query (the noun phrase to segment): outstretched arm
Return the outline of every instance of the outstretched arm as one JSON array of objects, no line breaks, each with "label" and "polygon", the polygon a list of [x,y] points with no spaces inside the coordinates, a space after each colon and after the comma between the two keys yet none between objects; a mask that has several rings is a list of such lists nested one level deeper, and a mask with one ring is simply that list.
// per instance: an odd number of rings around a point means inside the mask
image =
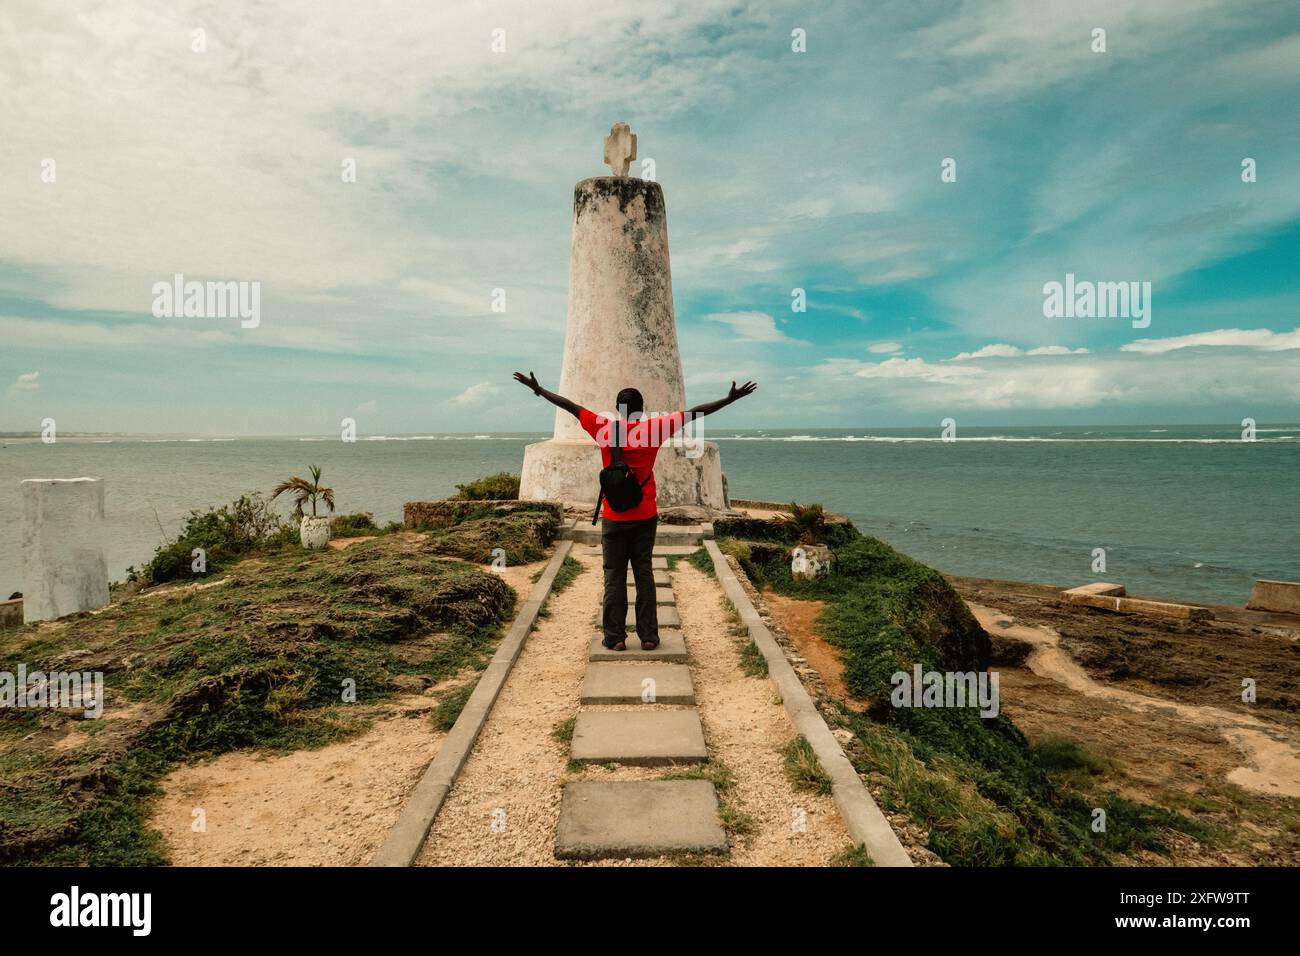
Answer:
[{"label": "outstretched arm", "polygon": [[728,395],[721,399],[711,402],[698,405],[686,410],[688,419],[705,416],[717,411],[751,394],[757,387],[756,383],[749,381],[738,388],[733,380]]},{"label": "outstretched arm", "polygon": [[513,373],[514,379],[532,390],[535,394],[543,397],[553,404],[567,411],[576,417],[580,417],[581,407],[567,398],[544,388],[539,384],[534,373],[530,371],[527,376],[520,372]]}]

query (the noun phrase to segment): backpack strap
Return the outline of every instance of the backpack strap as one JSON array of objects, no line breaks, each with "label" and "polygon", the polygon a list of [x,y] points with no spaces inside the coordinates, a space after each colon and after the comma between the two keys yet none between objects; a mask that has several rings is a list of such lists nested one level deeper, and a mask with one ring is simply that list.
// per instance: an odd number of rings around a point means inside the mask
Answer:
[{"label": "backpack strap", "polygon": [[[614,443],[610,446],[611,466],[617,465],[622,463],[622,454],[619,439],[619,430],[618,432],[619,419],[615,418],[612,423],[614,431]],[[593,526],[597,523],[601,510],[604,497],[603,488],[599,494],[591,522]]]}]

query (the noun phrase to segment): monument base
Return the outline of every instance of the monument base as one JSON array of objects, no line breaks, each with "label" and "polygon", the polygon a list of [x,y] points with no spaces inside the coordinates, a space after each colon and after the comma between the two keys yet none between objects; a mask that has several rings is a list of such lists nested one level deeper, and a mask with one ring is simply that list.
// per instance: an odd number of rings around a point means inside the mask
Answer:
[{"label": "monument base", "polygon": [[[599,492],[599,475],[601,459],[597,446],[589,440],[552,440],[526,445],[521,476],[520,499],[551,500],[594,508]],[[682,505],[695,505],[721,510],[728,507],[723,480],[718,445],[703,441],[689,450],[701,452],[696,458],[688,457],[686,447],[667,445],[660,450],[654,471],[659,509]]]}]

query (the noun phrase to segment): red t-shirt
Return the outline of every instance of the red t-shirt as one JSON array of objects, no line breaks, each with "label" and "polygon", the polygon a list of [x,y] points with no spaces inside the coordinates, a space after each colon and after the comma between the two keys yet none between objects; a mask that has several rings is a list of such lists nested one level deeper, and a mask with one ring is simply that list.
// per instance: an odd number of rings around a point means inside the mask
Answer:
[{"label": "red t-shirt", "polygon": [[[668,415],[639,419],[628,425],[620,421],[618,430],[621,436],[622,457],[637,480],[643,483],[642,500],[635,508],[620,512],[612,511],[606,502],[602,504],[602,517],[616,521],[641,520],[657,516],[656,487],[653,470],[659,448],[684,425],[684,411],[679,411]],[[581,426],[597,443],[601,450],[602,467],[608,467],[611,462],[610,446],[614,443],[614,428],[611,419],[582,407],[579,417]]]}]

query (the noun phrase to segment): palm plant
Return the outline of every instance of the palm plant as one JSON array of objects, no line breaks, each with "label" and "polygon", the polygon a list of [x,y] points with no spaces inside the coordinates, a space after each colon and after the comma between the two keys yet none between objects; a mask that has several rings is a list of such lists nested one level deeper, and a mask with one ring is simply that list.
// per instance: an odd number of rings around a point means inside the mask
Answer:
[{"label": "palm plant", "polygon": [[310,468],[311,482],[298,476],[294,476],[278,484],[273,491],[272,501],[283,493],[291,494],[295,503],[295,516],[301,517],[305,514],[304,506],[310,502],[313,517],[317,517],[317,504],[318,498],[332,514],[335,510],[334,493],[332,488],[321,486],[321,468],[313,464]]},{"label": "palm plant", "polygon": [[822,504],[802,505],[792,502],[789,506],[790,516],[778,516],[780,524],[789,525],[796,534],[798,544],[809,545],[819,544],[827,526],[826,515]]}]

